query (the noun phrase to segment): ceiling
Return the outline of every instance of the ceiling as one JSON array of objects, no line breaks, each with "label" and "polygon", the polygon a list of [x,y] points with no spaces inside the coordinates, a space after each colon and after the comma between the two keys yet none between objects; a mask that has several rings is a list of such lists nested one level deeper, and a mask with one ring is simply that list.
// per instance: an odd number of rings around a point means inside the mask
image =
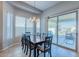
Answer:
[{"label": "ceiling", "polygon": [[60,2],[58,1],[23,1],[23,2],[28,4],[32,6],[33,7],[34,7],[43,11],[51,7],[52,7],[58,3]]},{"label": "ceiling", "polygon": [[33,13],[34,14],[41,14],[42,12],[42,11],[36,8],[35,8],[32,6],[23,2],[24,1],[7,1],[7,3],[8,3],[15,7],[16,8],[29,12]]}]

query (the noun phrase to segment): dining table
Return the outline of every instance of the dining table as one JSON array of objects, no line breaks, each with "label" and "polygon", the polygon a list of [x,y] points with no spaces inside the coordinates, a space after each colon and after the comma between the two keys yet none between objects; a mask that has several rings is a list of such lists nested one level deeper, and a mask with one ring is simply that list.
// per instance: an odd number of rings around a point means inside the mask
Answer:
[{"label": "dining table", "polygon": [[45,43],[45,41],[42,37],[42,39],[38,38],[35,38],[35,40],[31,40],[31,41],[34,45],[34,57],[37,57],[36,52],[36,47],[41,44]]},{"label": "dining table", "polygon": [[[42,38],[40,35],[34,34],[30,34],[30,36],[31,40],[29,40],[33,43],[34,47],[34,57],[36,57],[37,56],[36,51],[37,46],[41,44],[45,43],[44,35]],[[27,36],[29,35],[28,33]],[[31,53],[31,50],[30,51]]]}]

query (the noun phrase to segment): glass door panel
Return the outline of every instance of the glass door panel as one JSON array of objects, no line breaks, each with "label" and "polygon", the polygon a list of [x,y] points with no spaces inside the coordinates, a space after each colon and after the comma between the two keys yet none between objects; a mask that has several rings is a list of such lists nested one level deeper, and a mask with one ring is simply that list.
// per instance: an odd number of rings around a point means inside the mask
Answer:
[{"label": "glass door panel", "polygon": [[57,17],[52,18],[48,19],[48,32],[52,32],[51,33],[53,36],[52,42],[55,43],[57,43]]},{"label": "glass door panel", "polygon": [[59,16],[58,21],[58,45],[59,45],[72,49],[76,49],[76,12],[74,13],[67,14],[65,15]]}]

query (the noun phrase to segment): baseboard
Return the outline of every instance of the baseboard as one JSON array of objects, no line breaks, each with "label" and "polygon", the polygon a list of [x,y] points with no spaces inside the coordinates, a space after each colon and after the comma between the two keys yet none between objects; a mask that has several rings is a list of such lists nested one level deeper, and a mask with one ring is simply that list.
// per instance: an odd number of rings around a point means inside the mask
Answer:
[{"label": "baseboard", "polygon": [[19,44],[21,43],[17,43],[13,44],[7,47],[0,50],[0,52],[1,52],[9,48],[18,44]]}]

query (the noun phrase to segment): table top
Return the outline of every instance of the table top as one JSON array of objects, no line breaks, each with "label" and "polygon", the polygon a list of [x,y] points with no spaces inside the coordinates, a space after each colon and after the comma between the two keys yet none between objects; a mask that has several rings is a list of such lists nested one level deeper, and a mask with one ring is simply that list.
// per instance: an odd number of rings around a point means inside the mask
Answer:
[{"label": "table top", "polygon": [[[40,37],[38,38],[35,37],[39,37],[37,36],[39,35],[30,34],[31,41],[30,39],[30,41],[34,44],[38,44],[46,42],[45,41],[42,37],[39,36]],[[29,35],[28,33],[27,35]]]},{"label": "table top", "polygon": [[44,42],[46,41],[43,39],[39,39],[33,40],[32,38],[31,42],[35,44],[45,43]]}]

